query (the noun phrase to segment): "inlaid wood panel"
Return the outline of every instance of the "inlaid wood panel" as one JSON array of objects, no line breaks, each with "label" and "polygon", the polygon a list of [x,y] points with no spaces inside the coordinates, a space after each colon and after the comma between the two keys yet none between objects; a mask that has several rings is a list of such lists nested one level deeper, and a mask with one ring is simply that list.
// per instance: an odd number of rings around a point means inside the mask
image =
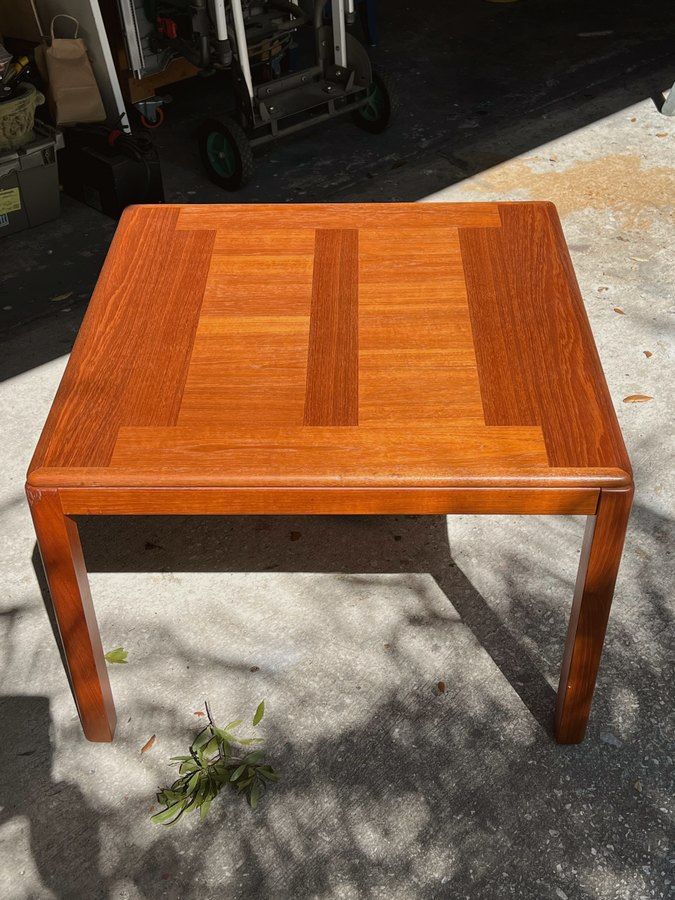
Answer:
[{"label": "inlaid wood panel", "polygon": [[630,472],[630,465],[612,407],[604,377],[555,209],[551,204],[501,204],[501,229],[460,229],[460,237],[487,424],[542,424],[551,466],[617,466]]},{"label": "inlaid wood panel", "polygon": [[357,426],[359,421],[359,394],[358,390],[359,356],[358,288],[360,275],[359,264],[358,229],[317,229],[315,233],[315,246],[313,264],[313,279],[304,418],[303,423],[308,426],[339,425]]},{"label": "inlaid wood panel", "polygon": [[279,481],[288,477],[329,480],[332,471],[338,483],[367,481],[373,478],[396,478],[400,484],[414,483],[421,478],[442,483],[450,467],[463,471],[482,471],[510,459],[516,472],[520,466],[546,466],[546,448],[539,428],[476,428],[475,424],[446,424],[418,422],[407,436],[399,428],[386,426],[284,428],[240,426],[230,428],[225,440],[221,429],[171,428],[121,428],[112,460],[112,466],[135,468],[140,460],[152,461],[149,465],[174,469],[189,468],[196,455],[206,455],[228,478],[231,483],[265,481]]},{"label": "inlaid wood panel", "polygon": [[179,206],[180,215],[177,228],[188,230],[210,228],[219,231],[286,229],[356,228],[377,227],[409,230],[430,227],[501,227],[499,204],[494,203],[416,204],[370,204],[301,204],[267,205],[263,204],[241,205],[234,204],[186,205]]},{"label": "inlaid wood panel", "polygon": [[124,214],[28,475],[31,485],[69,487],[282,487],[442,488],[484,486],[579,488],[594,503],[592,488],[630,484],[630,468],[555,211],[546,203],[510,204],[415,204],[135,207]]},{"label": "inlaid wood panel", "polygon": [[39,444],[31,468],[107,465],[121,425],[155,425],[176,423],[181,404],[187,367],[191,355],[210,264],[214,237],[213,230],[176,231],[179,209],[170,207],[143,208],[134,206],[124,214],[124,225],[116,233]]},{"label": "inlaid wood panel", "polygon": [[287,424],[302,425],[306,388],[307,352],[310,316],[269,316],[203,316],[197,329],[192,356],[188,367],[178,424],[198,426],[206,422],[223,428],[263,421],[269,424]]}]

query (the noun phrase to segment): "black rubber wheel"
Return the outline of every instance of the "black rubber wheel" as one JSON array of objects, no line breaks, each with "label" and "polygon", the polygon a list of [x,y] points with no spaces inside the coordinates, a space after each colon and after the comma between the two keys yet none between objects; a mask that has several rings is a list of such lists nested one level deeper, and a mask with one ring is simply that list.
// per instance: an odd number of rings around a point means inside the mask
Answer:
[{"label": "black rubber wheel", "polygon": [[378,73],[373,72],[373,79],[369,91],[367,102],[352,113],[353,120],[360,128],[374,134],[382,133],[389,125],[396,112],[397,106],[395,95],[392,91],[387,79]]},{"label": "black rubber wheel", "polygon": [[199,149],[201,158],[209,179],[221,188],[231,191],[238,190],[251,179],[254,169],[254,161],[251,147],[245,132],[235,121],[229,119],[224,121],[208,120],[203,123],[198,132]]}]

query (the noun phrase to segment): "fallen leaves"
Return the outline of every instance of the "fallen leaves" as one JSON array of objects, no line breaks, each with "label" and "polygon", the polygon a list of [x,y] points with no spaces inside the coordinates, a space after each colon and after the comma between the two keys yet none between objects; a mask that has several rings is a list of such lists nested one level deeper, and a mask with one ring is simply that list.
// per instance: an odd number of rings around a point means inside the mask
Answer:
[{"label": "fallen leaves", "polygon": [[656,137],[659,138],[665,138],[669,136],[669,133],[665,132],[661,132],[663,133],[656,133]]},{"label": "fallen leaves", "polygon": [[610,287],[606,286],[600,286],[596,289],[598,293],[602,293],[608,291]]},{"label": "fallen leaves", "polygon": [[652,351],[646,350],[643,351],[643,352],[646,357],[649,358],[653,355]]},{"label": "fallen leaves", "polygon": [[439,681],[437,684],[437,689],[439,693],[445,693],[446,691],[446,685],[444,681]]},{"label": "fallen leaves", "polygon": [[265,702],[263,699],[258,706],[252,720],[252,725],[257,726],[262,719],[264,714],[265,706]]},{"label": "fallen leaves", "polygon": [[193,715],[197,717],[203,717],[205,716],[205,712],[201,711],[202,710],[198,710],[193,712]]},{"label": "fallen leaves", "polygon": [[119,647],[106,653],[104,657],[107,662],[113,664],[126,664],[128,661],[128,652],[121,647]]},{"label": "fallen leaves", "polygon": [[650,401],[654,398],[648,395],[642,394],[633,394],[624,398],[623,403],[641,403]]},{"label": "fallen leaves", "polygon": [[[240,738],[233,731],[243,723],[241,719],[233,721],[222,728],[215,726],[207,701],[205,702],[206,726],[196,735],[189,748],[188,754],[172,757],[171,761],[179,764],[179,777],[169,786],[159,790],[157,800],[164,808],[152,815],[151,821],[157,824],[172,825],[188,810],[198,810],[200,820],[204,820],[214,799],[226,785],[245,795],[250,805],[254,809],[270,784],[279,780],[279,774],[269,765],[264,762],[264,750],[260,749],[249,752],[243,748],[250,745],[264,743],[260,737]],[[260,702],[251,723],[256,727],[264,715],[264,701]],[[151,747],[155,738],[154,734],[144,749]]]},{"label": "fallen leaves", "polygon": [[255,665],[250,667],[250,672],[254,673],[259,671],[260,667]]},{"label": "fallen leaves", "polygon": [[621,315],[625,315],[625,313],[623,309],[619,307],[614,307],[613,310],[616,313]]},{"label": "fallen leaves", "polygon": [[141,747],[140,753],[143,754],[150,750],[154,745],[156,741],[156,736],[157,735],[153,734],[150,739],[146,742],[142,748]]},{"label": "fallen leaves", "polygon": [[61,302],[66,300],[72,296],[74,292],[70,291],[70,292],[63,293],[50,298],[50,302]]}]

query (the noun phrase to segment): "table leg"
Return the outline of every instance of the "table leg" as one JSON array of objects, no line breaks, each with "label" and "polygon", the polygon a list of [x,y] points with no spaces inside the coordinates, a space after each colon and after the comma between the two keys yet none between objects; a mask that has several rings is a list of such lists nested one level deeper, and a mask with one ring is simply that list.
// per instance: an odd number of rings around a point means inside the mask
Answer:
[{"label": "table leg", "polygon": [[620,562],[633,495],[633,489],[602,489],[596,515],[588,518],[581,556],[557,697],[555,721],[555,734],[558,743],[579,743],[584,738],[616,580]]},{"label": "table leg", "polygon": [[69,680],[85,736],[92,741],[111,741],[115,730],[116,717],[104,655],[89,588],[88,579],[76,523],[63,512],[58,491],[28,487],[27,492],[39,547],[51,596],[51,601],[61,637]]}]

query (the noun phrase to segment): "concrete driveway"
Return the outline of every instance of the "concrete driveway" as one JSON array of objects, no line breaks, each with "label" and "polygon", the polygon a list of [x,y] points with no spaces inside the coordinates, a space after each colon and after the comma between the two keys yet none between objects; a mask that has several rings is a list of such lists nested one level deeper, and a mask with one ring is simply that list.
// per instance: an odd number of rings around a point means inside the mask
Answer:
[{"label": "concrete driveway", "polygon": [[[64,367],[79,315],[77,309],[44,319],[6,339],[0,399],[3,423],[1,516],[3,587],[0,597],[0,896],[8,898],[415,898],[666,898],[671,892],[672,826],[672,373],[668,312],[673,292],[674,119],[666,119],[646,100],[489,169],[489,153],[505,155],[519,142],[518,125],[500,133],[499,145],[445,149],[345,192],[341,199],[431,194],[428,199],[550,199],[557,202],[635,472],[637,494],[588,735],[582,746],[558,747],[552,740],[550,722],[583,525],[578,519],[402,517],[384,518],[102,519],[82,522],[82,535],[105,649],[125,646],[130,663],[110,668],[120,722],[113,745],[92,745],[83,740],[43,602],[43,585],[23,489],[25,468]],[[251,712],[263,696],[269,709],[263,724],[271,761],[284,775],[254,813],[232,794],[221,795],[204,824],[187,817],[171,830],[150,824],[155,789],[171,780],[168,758],[184,751],[201,720],[194,715],[207,697],[221,723]],[[481,175],[461,180],[462,167],[475,167],[484,153]],[[647,403],[625,404],[623,398],[639,392],[654,397]],[[154,733],[152,750],[139,752]]]}]

